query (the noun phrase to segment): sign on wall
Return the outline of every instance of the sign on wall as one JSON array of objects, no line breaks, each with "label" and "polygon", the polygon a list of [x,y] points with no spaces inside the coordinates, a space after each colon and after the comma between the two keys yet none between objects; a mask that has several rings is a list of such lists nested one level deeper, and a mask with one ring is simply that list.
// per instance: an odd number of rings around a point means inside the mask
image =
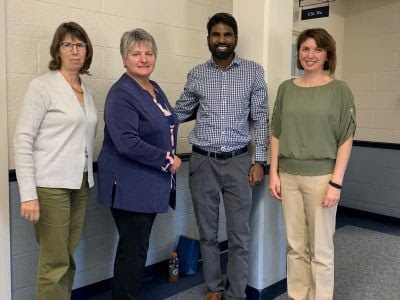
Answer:
[{"label": "sign on wall", "polygon": [[303,8],[301,11],[301,20],[305,20],[319,18],[328,17],[329,15],[329,6],[323,6],[321,7],[317,7],[305,9]]},{"label": "sign on wall", "polygon": [[305,20],[318,18],[329,17],[329,4],[334,1],[336,0],[299,0],[299,6],[301,13],[301,20]]}]

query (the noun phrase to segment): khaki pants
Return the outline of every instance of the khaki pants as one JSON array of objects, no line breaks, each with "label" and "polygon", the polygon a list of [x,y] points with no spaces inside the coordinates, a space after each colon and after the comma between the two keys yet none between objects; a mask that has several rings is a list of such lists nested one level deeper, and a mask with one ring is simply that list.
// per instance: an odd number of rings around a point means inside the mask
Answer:
[{"label": "khaki pants", "polygon": [[333,298],[334,281],[334,252],[333,237],[335,230],[335,223],[337,206],[330,208],[326,208],[322,207],[322,201],[327,189],[331,174],[320,176],[307,176],[293,175],[281,172],[280,175],[282,199],[282,206],[285,226],[287,245],[287,274],[288,294],[290,299],[300,300],[304,299],[311,300],[330,300]]},{"label": "khaki pants", "polygon": [[39,222],[35,224],[35,234],[40,247],[40,253],[37,276],[36,291],[36,300],[66,300],[71,298],[71,292],[75,270],[75,264],[73,255],[78,245],[84,221],[87,204],[88,195],[89,187],[88,189],[87,173],[85,173],[83,179],[82,185],[79,190],[37,187],[40,209],[40,217]]}]

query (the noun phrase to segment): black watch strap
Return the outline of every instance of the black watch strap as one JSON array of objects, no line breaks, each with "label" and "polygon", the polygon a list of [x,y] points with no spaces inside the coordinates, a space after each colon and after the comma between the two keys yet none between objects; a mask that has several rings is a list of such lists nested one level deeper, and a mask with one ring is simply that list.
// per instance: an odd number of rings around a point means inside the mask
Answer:
[{"label": "black watch strap", "polygon": [[329,186],[330,185],[335,188],[340,190],[341,188],[342,190],[342,185],[336,183],[330,180],[329,182]]},{"label": "black watch strap", "polygon": [[266,161],[255,161],[255,163],[256,163],[262,166],[262,167],[266,167],[267,164]]}]

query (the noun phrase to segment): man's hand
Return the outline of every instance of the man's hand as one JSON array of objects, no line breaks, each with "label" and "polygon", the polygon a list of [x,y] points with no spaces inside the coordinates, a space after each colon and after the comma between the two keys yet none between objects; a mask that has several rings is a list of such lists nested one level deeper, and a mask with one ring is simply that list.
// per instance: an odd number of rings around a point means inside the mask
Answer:
[{"label": "man's hand", "polygon": [[39,220],[40,216],[40,210],[39,203],[38,199],[34,199],[32,200],[31,200],[24,202],[21,203],[21,216],[27,220],[33,223],[35,223]]},{"label": "man's hand", "polygon": [[262,181],[264,174],[264,167],[257,163],[256,163],[252,165],[249,172],[249,182],[252,187],[256,186],[258,184]]}]

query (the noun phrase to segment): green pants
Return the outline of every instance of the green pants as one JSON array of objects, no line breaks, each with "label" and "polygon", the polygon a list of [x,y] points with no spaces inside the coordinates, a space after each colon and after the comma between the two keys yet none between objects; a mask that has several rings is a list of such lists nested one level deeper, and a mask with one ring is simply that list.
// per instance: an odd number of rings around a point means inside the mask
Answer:
[{"label": "green pants", "polygon": [[40,207],[40,219],[35,225],[35,233],[40,249],[40,253],[37,276],[36,291],[36,300],[69,300],[71,297],[71,293],[75,270],[75,264],[73,255],[78,245],[84,221],[89,190],[86,172],[83,177],[83,181],[80,189],[67,189],[38,187],[37,189]]}]

